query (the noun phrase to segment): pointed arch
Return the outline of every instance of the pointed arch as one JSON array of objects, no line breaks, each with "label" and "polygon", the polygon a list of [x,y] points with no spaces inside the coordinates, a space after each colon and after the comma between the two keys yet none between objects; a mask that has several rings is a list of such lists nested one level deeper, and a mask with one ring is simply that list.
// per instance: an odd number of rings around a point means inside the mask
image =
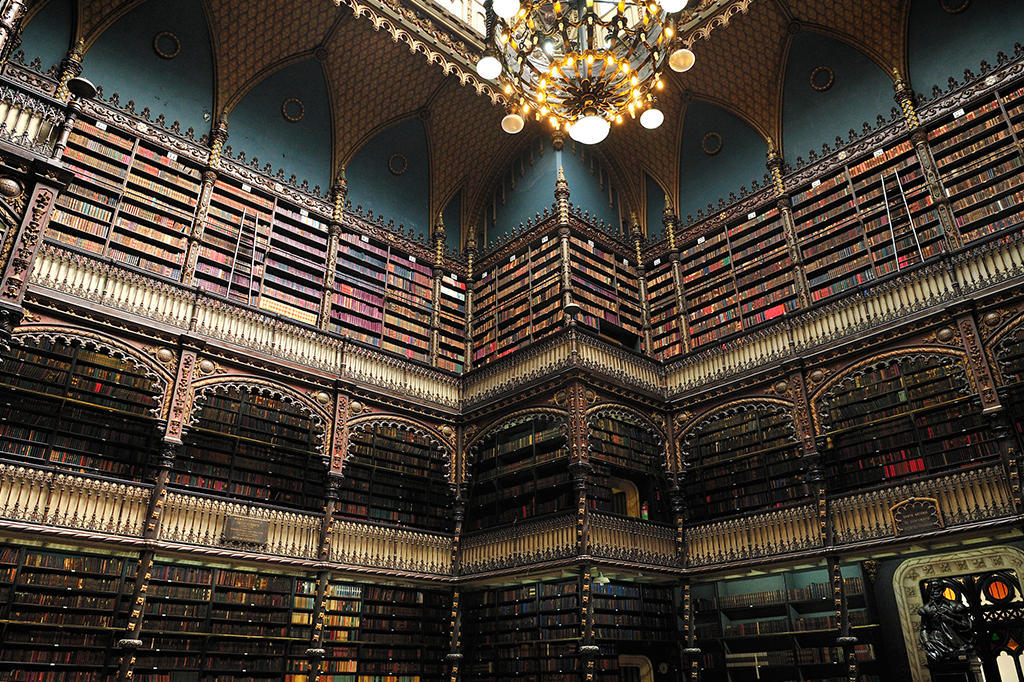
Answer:
[{"label": "pointed arch", "polygon": [[934,358],[942,360],[959,362],[967,380],[968,386],[972,383],[968,374],[966,352],[962,349],[945,346],[919,346],[900,349],[885,353],[854,363],[827,379],[807,397],[811,407],[814,434],[823,434],[822,417],[818,404],[827,397],[842,383],[855,376],[865,374],[873,370],[891,363],[906,359],[919,358],[925,359]]},{"label": "pointed arch", "polygon": [[614,416],[647,430],[655,435],[659,440],[660,444],[665,445],[667,440],[664,428],[649,417],[636,409],[623,404],[607,402],[594,405],[586,410],[585,416],[588,421],[607,415]]},{"label": "pointed arch", "polygon": [[77,328],[54,325],[29,325],[17,327],[12,335],[12,342],[21,345],[27,340],[38,342],[44,340],[67,344],[78,343],[83,347],[129,363],[146,377],[153,381],[153,388],[157,393],[156,400],[160,406],[155,416],[165,419],[169,413],[174,377],[153,358],[148,357],[142,349],[134,347],[122,341],[100,333]]},{"label": "pointed arch", "polygon": [[317,435],[317,452],[327,459],[326,439],[331,417],[326,411],[314,398],[302,394],[290,387],[274,382],[251,376],[233,376],[221,375],[196,380],[193,384],[190,399],[192,410],[188,423],[193,425],[198,418],[201,410],[200,401],[202,397],[219,393],[227,393],[233,390],[267,396],[287,402],[295,406],[302,413],[309,417],[315,426]]},{"label": "pointed arch", "polygon": [[797,155],[806,157],[811,149],[818,153],[823,142],[830,143],[837,134],[845,139],[848,129],[859,130],[864,121],[873,121],[878,114],[887,114],[893,105],[891,66],[880,63],[857,44],[814,28],[802,30],[790,40],[781,73],[779,111],[781,130],[777,142],[787,161],[795,166]]},{"label": "pointed arch", "polygon": [[[383,426],[395,428],[401,431],[408,431],[424,438],[444,452],[447,466],[447,480],[452,484],[456,482],[455,455],[451,442],[439,430],[422,422],[396,415],[369,414],[364,416],[351,419],[348,425],[350,434],[358,431],[365,432],[376,426]],[[350,438],[343,462],[342,474],[344,472],[344,466],[349,460],[352,454]]]},{"label": "pointed arch", "polygon": [[[214,49],[208,9],[203,0],[146,0],[140,3],[131,0],[104,17],[83,18],[82,31],[86,31],[82,74],[109,93],[118,92],[122,101],[135,100],[137,108],[149,107],[154,117],[162,115],[169,121],[178,120],[183,128],[208,129],[216,96]],[[179,46],[173,57],[159,54],[154,46],[156,35],[171,33]],[[124,64],[132,64],[132,69],[126,69]]]},{"label": "pointed arch", "polygon": [[983,344],[991,367],[995,370],[996,380],[999,385],[1007,385],[1008,381],[1004,373],[1004,364],[1001,360],[1002,355],[1008,350],[1010,346],[1024,342],[1024,312],[1021,312],[1002,323],[990,337],[984,340]]},{"label": "pointed arch", "polygon": [[329,187],[333,179],[331,164],[331,145],[325,143],[333,134],[331,108],[324,65],[307,52],[284,59],[264,69],[247,81],[246,86],[230,96],[224,110],[228,114],[229,132],[228,142],[235,151],[245,151],[250,158],[270,159],[273,165],[313,184]]},{"label": "pointed arch", "polygon": [[677,451],[682,459],[683,444],[695,430],[734,414],[764,407],[770,407],[777,410],[784,409],[794,413],[796,407],[792,401],[768,396],[753,396],[746,399],[732,400],[712,406],[692,416],[685,422],[676,438]]}]

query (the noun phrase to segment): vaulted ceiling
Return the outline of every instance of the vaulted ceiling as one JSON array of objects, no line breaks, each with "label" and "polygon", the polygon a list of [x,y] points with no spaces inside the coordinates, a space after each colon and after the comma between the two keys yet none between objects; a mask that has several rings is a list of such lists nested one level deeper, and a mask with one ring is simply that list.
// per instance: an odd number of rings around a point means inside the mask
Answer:
[{"label": "vaulted ceiling", "polygon": [[[425,121],[430,159],[430,210],[433,215],[460,189],[465,207],[478,207],[495,186],[504,167],[533,135],[547,133],[540,124],[515,137],[504,134],[498,126],[503,110],[491,85],[479,81],[471,69],[482,47],[480,39],[425,0],[311,0],[202,0],[211,37],[214,63],[214,112],[231,112],[248,91],[268,75],[289,64],[312,58],[322,63],[333,122],[332,156],[334,171],[348,163],[365,143],[394,123],[417,114]],[[699,6],[714,9],[716,15],[689,36],[698,62],[688,74],[671,74],[661,100],[667,123],[656,131],[646,131],[633,121],[616,127],[597,152],[611,169],[625,206],[640,207],[645,200],[643,178],[646,171],[669,187],[678,187],[680,139],[685,102],[693,98],[716,104],[741,118],[766,139],[781,140],[783,86],[789,46],[801,30],[825,34],[860,50],[888,74],[895,68],[907,74],[907,27],[911,0],[706,0]],[[74,39],[83,38],[87,50],[106,29],[145,0],[77,0]]]}]

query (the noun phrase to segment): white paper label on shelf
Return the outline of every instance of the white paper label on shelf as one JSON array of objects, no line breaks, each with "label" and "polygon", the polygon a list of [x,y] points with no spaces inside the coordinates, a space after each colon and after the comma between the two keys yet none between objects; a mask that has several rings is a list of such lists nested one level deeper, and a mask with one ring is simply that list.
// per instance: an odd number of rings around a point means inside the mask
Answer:
[{"label": "white paper label on shelf", "polygon": [[752,212],[747,214],[747,219],[750,220],[755,219],[757,216],[756,212]]},{"label": "white paper label on shelf", "polygon": [[300,215],[302,215],[304,217],[308,217],[309,213],[308,214],[308,210],[304,209],[300,209]]},{"label": "white paper label on shelf", "polygon": [[360,239],[361,241],[365,243],[369,243],[369,239],[368,236],[362,235],[361,234]]},{"label": "white paper label on shelf", "polygon": [[696,243],[698,244],[702,244],[706,241],[706,237],[702,236],[698,238]]},{"label": "white paper label on shelf", "polygon": [[247,184],[243,184],[241,189],[245,192],[250,192],[252,188],[251,187],[251,186]]},{"label": "white paper label on shelf", "polygon": [[454,281],[458,281],[458,277],[456,273],[452,273],[450,276],[450,278]]},{"label": "white paper label on shelf", "polygon": [[541,244],[546,243],[549,241],[549,237],[548,236],[544,236],[543,238],[542,236]]},{"label": "white paper label on shelf", "polygon": [[594,246],[594,242],[592,240],[588,240],[587,243],[588,246],[592,248]]},{"label": "white paper label on shelf", "polygon": [[484,279],[488,278],[489,274],[488,272],[484,272],[481,278]]},{"label": "white paper label on shelf", "polygon": [[953,112],[954,119],[955,118],[959,118],[965,115],[965,110],[962,108]]},{"label": "white paper label on shelf", "polygon": [[96,128],[100,130],[107,130],[107,125],[105,122],[101,121],[97,121],[95,125]]},{"label": "white paper label on shelf", "polygon": [[811,185],[812,188],[815,188],[821,185],[821,183],[820,179],[812,182]]},{"label": "white paper label on shelf", "polygon": [[661,259],[659,258],[657,259],[655,259],[653,263],[653,266],[657,266],[661,264]]},{"label": "white paper label on shelf", "polygon": [[417,263],[416,258],[417,257],[409,255],[409,261],[413,263]]},{"label": "white paper label on shelf", "polygon": [[874,151],[873,155],[874,159],[884,155],[884,151],[879,149]]},{"label": "white paper label on shelf", "polygon": [[178,155],[175,152],[171,151],[172,152],[168,152],[166,156],[168,160],[172,161],[176,161],[178,159]]},{"label": "white paper label on shelf", "polygon": [[622,261],[623,266],[627,267],[629,266],[629,262],[628,259],[623,259],[623,263]]},{"label": "white paper label on shelf", "polygon": [[508,262],[515,262],[516,258],[516,255],[512,254],[514,255],[510,256],[510,261]]}]

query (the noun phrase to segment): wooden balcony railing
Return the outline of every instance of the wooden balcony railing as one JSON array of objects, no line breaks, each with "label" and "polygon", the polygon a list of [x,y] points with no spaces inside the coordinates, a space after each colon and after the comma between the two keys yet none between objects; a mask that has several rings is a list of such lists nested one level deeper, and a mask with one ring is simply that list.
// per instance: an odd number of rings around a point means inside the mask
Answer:
[{"label": "wooden balcony railing", "polygon": [[576,514],[555,515],[532,521],[518,522],[493,531],[485,531],[469,534],[462,540],[462,559],[461,566],[463,574],[472,574],[521,566],[573,556],[576,545]]},{"label": "wooden balcony railing", "polygon": [[700,525],[689,529],[686,534],[687,558],[691,566],[704,566],[791,553],[820,547],[822,538],[817,520],[817,507],[806,504],[761,514],[754,514],[740,518]]},{"label": "wooden balcony railing", "polygon": [[26,91],[12,84],[0,85],[0,140],[22,148],[43,157],[51,158],[65,120],[65,112],[60,103],[32,92]]},{"label": "wooden balcony railing", "polygon": [[894,505],[913,498],[929,498],[936,499],[943,527],[956,526],[1006,517],[1016,513],[1003,467],[999,465],[990,465],[921,481],[917,481],[865,493],[847,495],[831,501],[835,545],[840,545],[894,536],[895,530],[891,510]]},{"label": "wooden balcony railing", "polygon": [[450,574],[452,569],[451,557],[453,541],[452,536],[422,531],[407,530],[352,521],[335,520],[333,526],[333,540],[330,559],[336,563],[382,569],[445,575]]},{"label": "wooden balcony railing", "polygon": [[673,527],[640,520],[591,512],[589,542],[590,554],[598,557],[615,559],[666,566],[676,566],[680,563],[675,543],[675,531]]},{"label": "wooden balcony railing", "polygon": [[[319,539],[322,516],[215,499],[209,497],[170,492],[163,511],[159,536],[160,540],[213,547],[221,547],[305,559],[317,559]],[[266,525],[266,542],[254,543],[232,541],[226,533],[229,520],[235,518]]]},{"label": "wooden balcony railing", "polygon": [[151,488],[143,485],[112,482],[85,476],[0,463],[0,518],[47,526],[53,526],[123,536],[141,536]]}]

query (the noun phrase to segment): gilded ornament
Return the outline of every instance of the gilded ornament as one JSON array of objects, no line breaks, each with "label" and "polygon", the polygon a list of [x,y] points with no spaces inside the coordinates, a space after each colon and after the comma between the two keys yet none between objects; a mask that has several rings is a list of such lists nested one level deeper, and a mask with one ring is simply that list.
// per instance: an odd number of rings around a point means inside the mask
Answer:
[{"label": "gilded ornament", "polygon": [[18,181],[11,178],[2,178],[0,181],[0,195],[9,198],[15,198],[19,196],[23,193],[23,186]]},{"label": "gilded ornament", "polygon": [[364,410],[364,406],[361,402],[357,401],[352,401],[350,404],[350,410],[352,414],[361,414]]},{"label": "gilded ornament", "polygon": [[990,312],[983,317],[983,322],[986,326],[990,327],[994,327],[998,325],[1001,321],[1001,315],[997,312]]},{"label": "gilded ornament", "polygon": [[315,398],[318,403],[323,405],[327,405],[331,402],[331,398],[330,394],[324,391],[320,391],[316,393]]},{"label": "gilded ornament", "polygon": [[943,343],[947,343],[953,340],[955,332],[952,328],[948,327],[943,327],[936,332],[936,336],[937,340]]},{"label": "gilded ornament", "polygon": [[784,380],[780,380],[774,384],[773,389],[775,393],[780,395],[784,394],[789,391],[790,386],[788,381]]},{"label": "gilded ornament", "polygon": [[174,352],[168,348],[161,347],[156,352],[156,358],[162,363],[168,363],[172,362],[175,358]]},{"label": "gilded ornament", "polygon": [[216,364],[212,361],[208,359],[204,359],[199,363],[198,367],[201,373],[208,375],[212,373],[216,370]]},{"label": "gilded ornament", "polygon": [[823,380],[825,375],[822,369],[816,369],[811,371],[808,375],[808,380],[813,383],[818,383]]},{"label": "gilded ornament", "polygon": [[441,433],[447,438],[452,438],[455,434],[454,429],[449,425],[444,425],[441,429]]}]

